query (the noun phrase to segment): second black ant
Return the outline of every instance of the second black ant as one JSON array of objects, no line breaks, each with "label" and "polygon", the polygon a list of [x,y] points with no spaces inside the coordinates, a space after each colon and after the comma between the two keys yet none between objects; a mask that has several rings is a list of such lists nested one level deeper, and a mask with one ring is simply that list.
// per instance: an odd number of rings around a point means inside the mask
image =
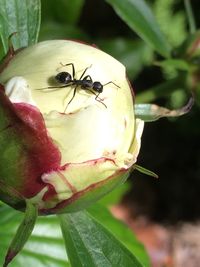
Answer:
[{"label": "second black ant", "polygon": [[[68,72],[61,72],[56,75],[55,78],[56,81],[64,85],[58,86],[43,88],[44,89],[63,88],[71,86],[75,86],[72,97],[68,103],[66,109],[70,103],[71,103],[75,96],[79,85],[81,89],[86,90],[92,93],[96,96],[95,99],[97,101],[104,105],[107,109],[107,106],[101,101],[103,101],[99,96],[103,91],[104,86],[105,86],[112,83],[113,84],[117,87],[120,88],[118,85],[111,81],[108,82],[104,84],[98,81],[93,81],[90,75],[88,75],[84,76],[89,67],[86,68],[81,75],[79,79],[75,79],[75,68],[73,63],[69,63],[64,65],[60,64],[64,67],[65,66],[71,66],[72,68],[72,75]],[[42,89],[38,89],[41,90],[43,90]]]}]

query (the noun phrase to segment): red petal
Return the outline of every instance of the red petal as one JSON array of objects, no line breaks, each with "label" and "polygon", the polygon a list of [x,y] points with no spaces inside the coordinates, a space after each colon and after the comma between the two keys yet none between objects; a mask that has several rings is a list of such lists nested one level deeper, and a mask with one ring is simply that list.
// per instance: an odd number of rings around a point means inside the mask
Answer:
[{"label": "red petal", "polygon": [[1,139],[0,148],[0,159],[1,163],[0,174],[0,182],[9,189],[6,194],[2,188],[1,198],[10,205],[15,206],[14,202],[12,200],[12,194],[10,194],[12,188],[20,195],[23,197],[29,198],[34,196],[43,189],[46,185],[41,179],[42,174],[60,168],[61,155],[59,150],[48,135],[45,125],[43,117],[39,110],[35,107],[31,105],[23,103],[12,104],[4,92],[2,86],[0,89],[0,141]]},{"label": "red petal", "polygon": [[[27,166],[26,172],[28,177],[27,177],[24,195],[29,196],[36,193],[37,190],[41,189],[41,180],[40,178],[42,174],[60,168],[61,156],[60,152],[51,139],[48,135],[42,114],[40,112],[37,108],[31,105],[23,103],[16,103],[14,105],[17,115],[22,119],[26,126],[26,144],[28,147],[28,157],[26,162]],[[24,135],[22,132],[22,139]]]}]

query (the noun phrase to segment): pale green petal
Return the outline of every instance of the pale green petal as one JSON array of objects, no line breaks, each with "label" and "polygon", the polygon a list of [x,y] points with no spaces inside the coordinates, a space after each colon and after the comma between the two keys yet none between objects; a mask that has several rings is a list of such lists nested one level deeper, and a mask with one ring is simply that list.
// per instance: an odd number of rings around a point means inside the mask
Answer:
[{"label": "pale green petal", "polygon": [[[102,157],[106,156],[125,163],[130,156],[129,150],[135,131],[134,127],[135,123],[133,108],[133,101],[130,86],[127,80],[124,66],[114,58],[94,47],[71,41],[56,40],[50,41],[42,42],[28,48],[17,54],[0,76],[0,81],[4,83],[8,81],[6,89],[10,83],[9,79],[16,76],[21,76],[27,81],[31,100],[27,101],[27,94],[21,94],[21,102],[34,103],[40,110],[43,113],[48,132],[61,151],[62,157],[62,164],[69,162],[75,163]],[[49,86],[56,85],[54,78],[56,74],[62,71],[66,71],[72,73],[71,66],[64,66],[60,64],[74,63],[76,73],[76,78],[79,78],[82,72],[88,67],[86,74],[91,76],[94,81],[99,81],[103,84],[112,81],[121,88],[119,88],[111,83],[104,87],[104,91],[100,96],[107,108],[101,103],[95,100],[95,94],[79,89],[74,99],[66,109],[66,107],[72,95],[74,87],[38,90]],[[16,80],[17,85],[14,86],[18,92],[13,95],[18,97],[17,99],[12,98],[12,102],[19,102],[19,88],[23,92],[23,86]]]},{"label": "pale green petal", "polygon": [[[144,125],[143,120],[135,119],[133,93],[126,76],[125,67],[114,58],[94,47],[77,42],[62,40],[54,40],[39,43],[24,49],[15,56],[0,75],[0,82],[5,85],[5,92],[13,103],[22,102],[36,106],[43,115],[48,134],[61,152],[61,165],[59,170],[44,173],[40,179],[48,185],[32,199],[39,204],[40,209],[47,209],[56,208],[58,203],[68,200],[80,193],[80,195],[88,190],[94,194],[85,199],[85,203],[95,200],[125,181],[132,165],[136,163],[141,144],[141,137]],[[99,81],[102,85],[110,83],[104,86],[103,91],[99,96],[100,101],[95,100],[95,95],[79,86],[72,102],[68,105],[74,91],[74,86],[59,88],[62,84],[56,83],[55,76],[60,72],[68,72],[72,75],[72,66],[63,66],[73,62],[75,69],[75,79],[79,79],[86,68],[85,75],[90,75],[93,81]],[[44,201],[49,185],[53,185],[56,195],[52,198]],[[85,208],[88,204],[80,203],[78,205]],[[100,191],[95,189],[100,183]],[[57,88],[46,88],[53,86]]]}]

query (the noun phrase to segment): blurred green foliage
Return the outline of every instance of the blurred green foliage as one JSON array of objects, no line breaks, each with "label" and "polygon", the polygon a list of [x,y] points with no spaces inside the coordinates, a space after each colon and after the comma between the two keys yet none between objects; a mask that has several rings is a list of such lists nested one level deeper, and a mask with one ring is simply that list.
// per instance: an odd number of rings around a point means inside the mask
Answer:
[{"label": "blurred green foliage", "polygon": [[[194,207],[194,202],[198,203],[200,192],[199,172],[200,168],[200,146],[198,140],[200,131],[199,125],[200,83],[200,33],[196,30],[189,0],[129,0],[72,0],[41,0],[41,28],[39,36],[39,41],[50,39],[77,39],[87,43],[94,44],[119,60],[126,66],[128,76],[136,92],[136,103],[156,102],[163,105],[167,105],[171,108],[177,108],[183,105],[192,92],[196,99],[196,104],[191,115],[178,121],[170,120],[147,127],[144,135],[140,161],[142,165],[152,168],[163,178],[158,182],[142,176],[139,180],[134,172],[134,188],[126,185],[103,199],[100,203],[106,206],[119,202],[127,191],[131,192],[129,197],[134,205],[138,204],[138,213],[145,213],[154,219],[164,220],[173,219],[193,219],[199,217],[200,211],[198,207]],[[191,1],[198,27],[198,11],[200,7],[199,1]],[[7,32],[0,26],[1,37],[7,38],[13,32],[13,27]],[[56,237],[59,247],[64,245],[59,233]],[[24,36],[27,45],[38,41]],[[4,4],[13,2],[0,0],[2,15]],[[92,214],[98,215],[97,206],[90,210]],[[5,42],[0,48],[0,55],[4,55]],[[62,249],[62,259],[59,266],[63,266],[65,262]],[[127,239],[122,241],[127,245],[131,241]],[[33,235],[31,242],[39,238]],[[120,224],[121,232],[126,231]],[[108,223],[112,224],[112,220],[108,218]],[[146,261],[148,267],[148,259],[146,255]],[[105,216],[109,217],[105,210]],[[12,26],[16,23],[14,19]],[[30,253],[25,250],[25,254]],[[0,20],[3,21],[1,14]],[[50,241],[52,237],[48,237]]]}]

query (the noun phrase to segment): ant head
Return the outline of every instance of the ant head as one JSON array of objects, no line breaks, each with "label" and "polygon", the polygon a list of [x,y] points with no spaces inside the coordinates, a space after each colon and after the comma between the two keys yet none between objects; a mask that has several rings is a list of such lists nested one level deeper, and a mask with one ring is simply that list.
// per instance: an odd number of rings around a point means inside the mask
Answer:
[{"label": "ant head", "polygon": [[103,91],[103,85],[99,82],[97,81],[93,83],[93,88],[92,89],[97,92],[100,93],[104,92]]},{"label": "ant head", "polygon": [[55,77],[56,81],[63,84],[67,84],[71,82],[72,80],[71,74],[67,72],[62,72],[58,73]]}]

